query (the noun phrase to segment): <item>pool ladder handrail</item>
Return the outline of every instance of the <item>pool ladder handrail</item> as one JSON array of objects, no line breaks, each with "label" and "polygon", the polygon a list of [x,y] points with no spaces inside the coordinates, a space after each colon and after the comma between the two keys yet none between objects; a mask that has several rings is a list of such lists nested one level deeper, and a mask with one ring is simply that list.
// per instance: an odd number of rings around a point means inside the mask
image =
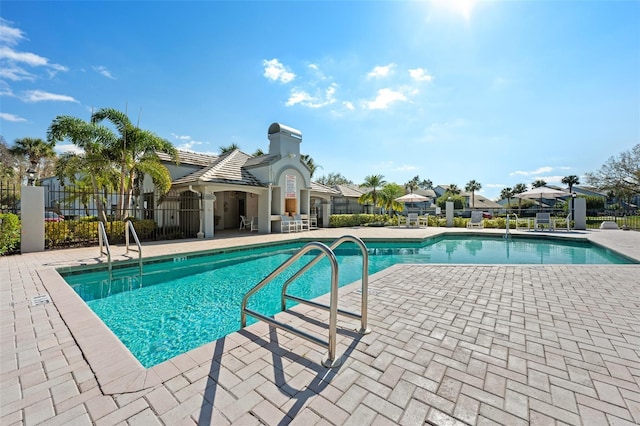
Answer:
[{"label": "pool ladder handrail", "polygon": [[100,256],[101,258],[103,254],[107,256],[107,263],[108,267],[109,277],[111,280],[112,272],[112,263],[110,246],[108,240],[105,227],[103,222],[99,221],[98,224],[98,231]]},{"label": "pool ladder handrail", "polygon": [[[362,334],[369,334],[371,330],[367,328],[368,286],[368,267],[369,261],[367,247],[361,239],[352,235],[345,235],[340,237],[330,244],[329,247],[333,252],[338,246],[346,242],[353,242],[360,247],[363,260],[361,282],[362,287],[361,292],[361,311],[360,315],[337,308],[338,314],[361,321],[361,328],[357,331]],[[329,306],[287,294],[287,288],[292,282],[317,263],[326,255],[320,252],[312,261],[307,264],[286,281],[283,285],[281,293],[281,306],[283,311],[286,310],[286,300],[290,300],[317,308],[330,311],[331,307]]]},{"label": "pool ladder handrail", "polygon": [[[141,244],[132,221],[128,219],[125,223],[125,242],[126,252],[133,251],[138,251],[138,260],[140,272],[142,276],[142,253]],[[132,234],[137,246],[137,249],[133,248],[130,248],[130,234]]]},{"label": "pool ladder handrail", "polygon": [[[246,293],[242,300],[241,313],[241,328],[246,327],[246,318],[248,314],[271,325],[284,329],[295,335],[328,349],[327,357],[321,362],[324,367],[338,367],[341,363],[340,359],[336,359],[337,329],[337,316],[339,312],[337,308],[338,300],[338,263],[334,251],[322,242],[309,242],[290,258],[273,271],[259,283]],[[329,334],[327,342],[311,334],[254,311],[247,308],[248,299],[304,255],[313,250],[319,250],[323,253],[317,257],[311,262],[317,262],[322,255],[328,257],[331,265],[331,283],[329,313]],[[363,307],[363,317],[366,325],[366,307]],[[366,292],[363,292],[363,300],[367,301]],[[340,311],[342,315],[347,311]],[[305,299],[302,303],[308,303]]]}]

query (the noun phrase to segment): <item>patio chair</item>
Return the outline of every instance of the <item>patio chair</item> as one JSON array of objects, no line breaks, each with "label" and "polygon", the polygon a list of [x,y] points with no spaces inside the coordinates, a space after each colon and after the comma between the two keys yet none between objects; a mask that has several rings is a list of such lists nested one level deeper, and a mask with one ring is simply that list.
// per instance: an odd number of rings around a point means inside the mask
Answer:
[{"label": "patio chair", "polygon": [[471,218],[469,222],[467,222],[467,228],[476,228],[483,229],[484,226],[483,221],[483,212],[479,210],[473,210],[471,213]]},{"label": "patio chair", "polygon": [[406,226],[409,227],[416,226],[414,227],[419,227],[418,216],[418,214],[416,213],[409,213],[407,216]]},{"label": "patio chair", "polygon": [[281,233],[286,232],[290,233],[291,231],[295,232],[298,230],[296,222],[289,216],[285,215],[281,215]]},{"label": "patio chair", "polygon": [[418,225],[428,227],[428,219],[429,215],[427,214],[418,217]]},{"label": "patio chair", "polygon": [[544,230],[546,225],[547,231],[552,231],[554,227],[554,224],[552,219],[550,213],[536,213],[536,216],[534,220],[534,230]]},{"label": "patio chair", "polygon": [[246,216],[240,215],[240,223],[239,230],[247,229],[250,225],[250,224],[247,220]]},{"label": "patio chair", "polygon": [[298,214],[294,215],[294,222],[295,220],[297,227],[298,225],[298,230],[309,230],[309,220],[305,218],[302,218],[301,214]]},{"label": "patio chair", "polygon": [[250,231],[259,231],[258,222],[258,217],[254,216],[253,216],[250,223]]},{"label": "patio chair", "polygon": [[317,215],[313,214],[309,216],[309,226],[310,230],[315,229],[319,228],[318,227]]},{"label": "patio chair", "polygon": [[564,218],[558,217],[554,219],[553,223],[554,229],[561,229],[557,226],[560,224],[562,228],[566,228],[567,232],[571,232],[571,213],[570,213]]}]

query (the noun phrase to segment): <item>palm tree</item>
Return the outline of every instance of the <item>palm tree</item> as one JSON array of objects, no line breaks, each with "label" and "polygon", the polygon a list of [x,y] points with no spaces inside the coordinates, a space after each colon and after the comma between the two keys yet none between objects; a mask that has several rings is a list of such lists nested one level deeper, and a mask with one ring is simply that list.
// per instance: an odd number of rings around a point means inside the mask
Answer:
[{"label": "palm tree", "polygon": [[233,143],[227,146],[220,146],[219,148],[221,156],[222,155],[240,148],[239,147],[236,143]]},{"label": "palm tree", "polygon": [[47,132],[47,139],[51,143],[67,139],[76,146],[81,149],[83,153],[66,153],[59,158],[56,167],[56,175],[61,182],[70,181],[75,184],[79,174],[89,176],[98,213],[99,220],[106,222],[106,214],[103,199],[100,195],[100,180],[114,170],[114,164],[109,155],[109,147],[115,143],[117,136],[109,128],[92,123],[86,122],[78,118],[69,116],[59,116],[54,119]]},{"label": "palm tree", "polygon": [[531,184],[532,186],[532,188],[537,188],[542,187],[547,185],[547,182],[541,179],[539,179],[535,181]]},{"label": "palm tree", "polygon": [[412,193],[417,189],[419,188],[419,176],[415,176],[415,177],[405,184],[405,189],[411,193]]},{"label": "palm tree", "polygon": [[475,208],[475,191],[479,191],[482,187],[480,183],[475,180],[471,180],[466,184],[465,189],[465,191],[470,192],[471,192],[472,206],[472,208]]},{"label": "palm tree", "polygon": [[563,184],[568,185],[569,192],[572,193],[573,187],[575,185],[579,185],[580,183],[578,176],[574,175],[570,175],[570,176],[563,177],[561,181]]},{"label": "palm tree", "polygon": [[301,155],[301,161],[309,168],[310,172],[310,177],[311,179],[318,168],[323,168],[320,166],[315,164],[313,159],[308,155],[305,154]]},{"label": "palm tree", "polygon": [[419,184],[421,188],[426,189],[433,189],[433,184],[431,180],[429,179],[423,179]]},{"label": "palm tree", "polygon": [[[527,191],[527,189],[526,184],[522,183],[519,183],[514,186],[512,191],[514,196],[522,193],[526,191]],[[521,210],[522,198],[518,198],[518,214],[521,214]]]},{"label": "palm tree", "polygon": [[255,152],[251,155],[255,157],[266,155],[266,154],[261,148],[257,148]]},{"label": "palm tree", "polygon": [[372,203],[374,207],[378,205],[378,193],[377,189],[383,187],[387,183],[382,175],[370,175],[365,177],[365,180],[362,186],[370,188],[371,190],[359,197],[358,202],[362,204]]},{"label": "palm tree", "polygon": [[507,208],[510,208],[511,199],[514,195],[513,189],[509,187],[508,187],[501,189],[500,197],[503,199],[507,199]]},{"label": "palm tree", "polygon": [[384,186],[378,193],[378,205],[383,208],[387,211],[404,211],[404,204],[396,201],[396,199],[404,195],[403,189],[398,185],[394,183],[389,183]]},{"label": "palm tree", "polygon": [[456,184],[450,184],[446,192],[450,193],[452,195],[458,195],[462,192]]},{"label": "palm tree", "polygon": [[55,158],[56,154],[54,150],[55,142],[47,142],[39,138],[24,137],[26,138],[15,139],[13,148],[10,148],[10,153],[16,157],[23,157],[27,158],[37,175],[40,170],[42,159]]},{"label": "palm tree", "polygon": [[159,195],[167,194],[171,186],[171,176],[169,170],[161,162],[156,152],[163,152],[171,156],[174,162],[178,165],[178,154],[176,148],[167,140],[158,136],[152,132],[133,126],[126,114],[112,108],[102,108],[92,114],[92,123],[99,123],[106,119],[115,126],[119,134],[117,141],[110,146],[110,153],[113,159],[120,163],[120,199],[117,219],[123,219],[127,214],[130,203],[136,184],[141,185],[144,175],[150,176]]}]

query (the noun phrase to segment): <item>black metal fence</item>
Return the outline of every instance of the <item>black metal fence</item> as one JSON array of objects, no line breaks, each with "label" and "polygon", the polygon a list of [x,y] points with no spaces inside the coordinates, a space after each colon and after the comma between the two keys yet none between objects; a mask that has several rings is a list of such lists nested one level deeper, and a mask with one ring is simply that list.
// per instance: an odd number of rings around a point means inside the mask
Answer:
[{"label": "black metal fence", "polygon": [[13,183],[9,183],[0,181],[0,213],[11,213],[19,215],[20,213],[20,186]]}]

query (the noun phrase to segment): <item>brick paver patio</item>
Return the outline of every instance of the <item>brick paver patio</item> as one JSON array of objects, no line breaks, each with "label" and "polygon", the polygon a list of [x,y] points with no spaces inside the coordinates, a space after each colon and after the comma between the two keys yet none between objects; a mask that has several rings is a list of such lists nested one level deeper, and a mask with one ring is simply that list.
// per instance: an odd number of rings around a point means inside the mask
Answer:
[{"label": "brick paver patio", "polygon": [[[504,424],[632,425],[640,423],[640,265],[396,265],[369,278],[369,323],[372,333],[363,336],[355,332],[359,322],[341,319],[337,347],[344,364],[334,370],[322,367],[323,350],[289,333],[260,323],[148,369],[142,368],[67,287],[54,270],[57,266],[96,262],[96,247],[0,258],[1,307],[0,424],[98,425],[269,424],[353,424]],[[276,235],[144,246],[146,256],[297,237]],[[592,231],[580,235],[640,260],[640,233],[620,231]],[[299,305],[277,317],[321,336],[327,336],[328,313]],[[431,236],[443,229],[416,230],[348,230],[363,237]],[[359,283],[340,289],[340,307],[358,312],[360,300]],[[54,302],[31,307],[31,297],[48,293]],[[310,233],[316,238],[344,235],[345,230],[321,230]]]}]

